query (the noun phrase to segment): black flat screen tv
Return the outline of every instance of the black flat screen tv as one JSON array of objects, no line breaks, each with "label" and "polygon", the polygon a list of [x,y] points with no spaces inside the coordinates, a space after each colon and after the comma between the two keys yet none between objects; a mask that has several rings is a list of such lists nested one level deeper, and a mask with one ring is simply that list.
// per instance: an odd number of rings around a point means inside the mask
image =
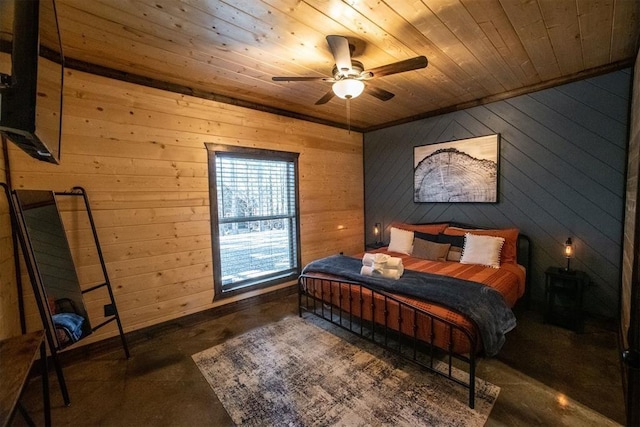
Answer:
[{"label": "black flat screen tv", "polygon": [[59,164],[61,141],[64,59],[57,19],[55,0],[0,0],[0,132],[27,153],[36,159]]}]

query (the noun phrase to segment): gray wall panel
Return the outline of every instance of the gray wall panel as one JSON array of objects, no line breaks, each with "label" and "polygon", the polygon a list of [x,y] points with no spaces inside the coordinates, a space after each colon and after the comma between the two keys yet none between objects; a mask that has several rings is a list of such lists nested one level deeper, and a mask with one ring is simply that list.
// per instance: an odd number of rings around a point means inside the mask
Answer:
[{"label": "gray wall panel", "polygon": [[[544,271],[549,265],[565,265],[561,247],[568,236],[572,237],[576,246],[576,259],[572,260],[572,266],[587,271],[595,285],[585,294],[585,308],[590,312],[612,317],[617,315],[620,280],[620,268],[627,139],[627,126],[631,77],[630,69],[617,72],[510,99],[389,128],[365,134],[364,152],[365,166],[365,212],[367,241],[374,239],[371,230],[375,222],[383,222],[386,240],[392,221],[425,222],[452,220],[494,227],[518,227],[531,238],[534,246],[531,274],[533,301],[542,302],[544,290]],[[501,133],[499,204],[484,204],[413,203],[413,147],[494,133]]]},{"label": "gray wall panel", "polygon": [[[561,122],[557,120],[558,113],[532,97],[520,97],[508,101],[509,105],[526,115],[535,117],[536,122],[529,127],[537,126],[547,135],[540,134],[536,139],[544,141],[547,136],[554,144],[561,144],[556,146],[557,154],[570,159],[571,164],[577,161],[594,163],[598,170],[594,170],[593,179],[598,180],[598,171],[606,177],[605,183],[611,182],[613,188],[617,190],[624,176],[620,171],[624,166],[624,148],[611,145],[608,141],[579,125],[565,120]],[[586,150],[582,149],[586,146],[590,147]]]},{"label": "gray wall panel", "polygon": [[[613,120],[601,110],[597,110],[584,103],[597,103],[597,97],[584,95],[581,100],[569,97],[561,89],[554,88],[532,94],[530,96],[544,103],[557,112],[559,116],[559,120],[567,120],[575,123],[602,137],[621,148],[626,148],[627,138],[627,115],[624,116],[624,120]],[[603,109],[607,111],[614,109],[605,105]],[[628,105],[628,98],[617,97],[620,99],[625,99]],[[575,140],[575,144],[580,144],[580,140]]]}]

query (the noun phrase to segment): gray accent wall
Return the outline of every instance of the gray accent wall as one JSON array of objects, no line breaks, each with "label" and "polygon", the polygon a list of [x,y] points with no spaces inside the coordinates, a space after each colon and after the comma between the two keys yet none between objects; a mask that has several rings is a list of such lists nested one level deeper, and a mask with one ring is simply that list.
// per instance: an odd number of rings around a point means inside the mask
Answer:
[{"label": "gray accent wall", "polygon": [[[640,306],[638,289],[639,261],[638,217],[640,213],[638,195],[640,189],[638,179],[640,175],[640,73],[636,72],[633,79],[632,96],[631,104],[627,175],[624,232],[623,242],[621,300],[620,324],[621,328],[621,348],[626,349],[630,347],[637,348],[640,344],[639,330],[637,324],[637,307]],[[636,57],[635,70],[640,70],[640,52]]]},{"label": "gray accent wall", "polygon": [[[368,242],[373,242],[373,223],[382,222],[387,243],[392,221],[419,223],[451,220],[491,227],[517,227],[532,239],[533,263],[530,272],[532,302],[542,302],[544,297],[544,272],[548,266],[566,266],[566,259],[562,257],[563,244],[569,235],[573,240],[576,254],[571,266],[586,271],[593,283],[585,294],[584,306],[587,312],[615,318],[619,311],[621,250],[624,209],[626,159],[632,70],[626,69],[604,75],[513,98],[367,133],[364,138],[365,204],[365,235]],[[459,203],[413,203],[413,147],[496,133],[501,135],[499,191],[499,203],[493,204]]]}]

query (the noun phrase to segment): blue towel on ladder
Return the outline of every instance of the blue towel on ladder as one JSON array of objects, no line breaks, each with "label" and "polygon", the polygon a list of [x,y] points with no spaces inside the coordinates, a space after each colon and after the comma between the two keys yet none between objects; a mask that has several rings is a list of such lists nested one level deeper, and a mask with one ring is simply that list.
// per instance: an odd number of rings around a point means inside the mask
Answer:
[{"label": "blue towel on ladder", "polygon": [[71,340],[74,342],[78,341],[83,335],[83,329],[84,317],[78,315],[74,313],[59,313],[53,315],[52,318],[55,325],[64,329],[67,333]]}]

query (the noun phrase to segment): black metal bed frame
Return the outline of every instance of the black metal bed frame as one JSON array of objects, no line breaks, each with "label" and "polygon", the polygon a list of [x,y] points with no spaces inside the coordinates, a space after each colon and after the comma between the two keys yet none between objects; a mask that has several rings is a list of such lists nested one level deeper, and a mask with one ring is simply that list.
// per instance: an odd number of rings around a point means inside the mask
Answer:
[{"label": "black metal bed frame", "polygon": [[[386,349],[436,374],[444,377],[468,389],[469,395],[468,406],[473,409],[475,404],[475,378],[479,332],[476,325],[472,330],[405,302],[386,292],[372,289],[365,284],[353,281],[302,274],[298,280],[298,294],[299,314],[302,318],[304,312],[313,314]],[[518,262],[527,268],[525,302],[529,302],[531,254],[530,239],[521,233],[518,237]],[[469,354],[455,353],[453,347],[454,330],[467,338],[469,342]],[[446,348],[434,344],[434,326],[439,323],[444,325],[448,335]],[[356,307],[361,315],[365,307],[364,290],[371,293],[371,321],[352,314]],[[454,359],[458,360],[467,365],[468,381],[454,376],[452,367]],[[430,335],[427,341],[418,337],[418,318],[428,319],[430,326]],[[390,328],[388,320],[390,303],[398,306],[398,328]],[[376,321],[376,301],[382,301],[383,306],[384,323]],[[402,332],[402,326],[407,317],[413,319],[412,336]],[[483,228],[450,221],[449,225],[468,229]],[[343,285],[348,286],[348,306],[343,306]],[[339,304],[329,303],[334,301],[336,288]],[[446,363],[446,370],[441,368],[443,359]],[[352,298],[354,289],[359,298]],[[326,296],[325,288],[330,290]],[[410,312],[409,316],[402,315]]]}]

